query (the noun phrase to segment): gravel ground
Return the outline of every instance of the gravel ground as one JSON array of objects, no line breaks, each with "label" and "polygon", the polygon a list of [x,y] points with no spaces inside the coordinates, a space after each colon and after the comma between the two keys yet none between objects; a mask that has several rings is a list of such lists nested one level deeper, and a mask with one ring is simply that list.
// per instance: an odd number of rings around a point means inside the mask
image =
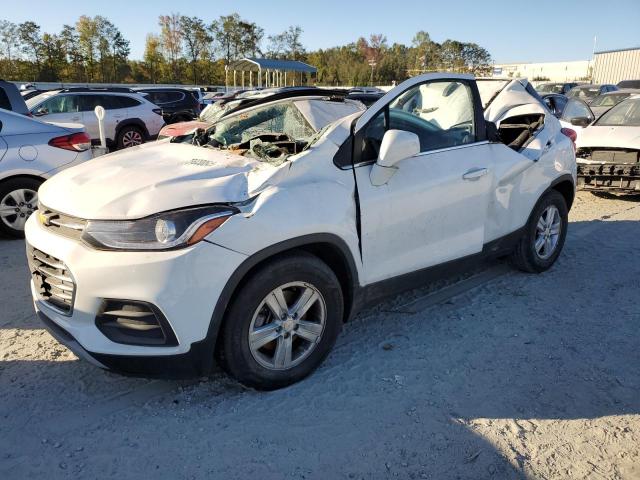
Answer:
[{"label": "gravel ground", "polygon": [[552,270],[540,276],[520,274],[499,263],[468,275],[402,295],[358,316],[345,327],[334,352],[313,376],[294,386],[268,394],[246,389],[221,373],[193,381],[169,381],[129,378],[102,371],[77,359],[43,330],[31,310],[23,241],[0,241],[0,478],[202,478],[241,479],[253,476],[261,479],[494,478],[545,478],[640,479],[640,264],[640,198],[599,197],[580,192],[570,216],[572,221],[564,252]]}]

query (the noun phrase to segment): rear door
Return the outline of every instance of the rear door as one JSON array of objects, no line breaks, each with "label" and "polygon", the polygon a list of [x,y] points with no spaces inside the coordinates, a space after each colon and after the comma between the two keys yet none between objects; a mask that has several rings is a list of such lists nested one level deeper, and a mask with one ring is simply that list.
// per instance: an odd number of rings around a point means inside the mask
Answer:
[{"label": "rear door", "polygon": [[[492,168],[477,88],[469,76],[427,75],[408,86],[381,108],[377,104],[358,121],[354,141],[355,172],[360,201],[362,250],[366,282],[370,283],[481,252],[484,239],[484,230],[492,180]],[[396,171],[385,185],[375,187],[370,180],[372,165],[376,160],[384,133],[390,129],[410,131],[420,138],[420,154],[398,162]]]}]

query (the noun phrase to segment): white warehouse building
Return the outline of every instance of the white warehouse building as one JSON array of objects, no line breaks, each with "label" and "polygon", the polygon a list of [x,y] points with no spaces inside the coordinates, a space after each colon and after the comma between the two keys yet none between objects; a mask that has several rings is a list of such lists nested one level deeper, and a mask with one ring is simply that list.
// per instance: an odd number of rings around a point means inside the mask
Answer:
[{"label": "white warehouse building", "polygon": [[615,84],[623,80],[640,79],[640,47],[623,49],[595,52],[593,79],[594,83],[604,83]]},{"label": "white warehouse building", "polygon": [[542,79],[554,82],[577,81],[588,81],[592,72],[592,62],[587,60],[578,60],[580,61],[557,62],[523,63],[507,63],[494,65],[493,75],[499,77],[527,78],[531,81]]}]

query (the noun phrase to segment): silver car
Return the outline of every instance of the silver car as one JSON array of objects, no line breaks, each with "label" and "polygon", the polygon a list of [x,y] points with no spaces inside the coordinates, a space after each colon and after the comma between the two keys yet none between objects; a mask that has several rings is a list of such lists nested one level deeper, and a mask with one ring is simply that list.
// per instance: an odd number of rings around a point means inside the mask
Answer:
[{"label": "silver car", "polygon": [[63,169],[92,158],[91,141],[83,126],[74,124],[56,124],[48,123],[6,110],[0,108],[0,233],[14,237],[23,237],[24,224],[29,216],[38,206],[37,190],[42,182]]}]

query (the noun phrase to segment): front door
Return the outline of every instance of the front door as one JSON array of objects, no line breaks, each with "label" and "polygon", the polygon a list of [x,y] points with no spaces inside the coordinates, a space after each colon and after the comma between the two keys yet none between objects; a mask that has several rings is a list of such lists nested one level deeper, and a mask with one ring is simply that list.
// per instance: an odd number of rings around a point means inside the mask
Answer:
[{"label": "front door", "polygon": [[[365,283],[371,283],[481,252],[484,240],[484,230],[493,175],[488,143],[484,139],[477,110],[479,102],[470,80],[462,79],[436,79],[410,86],[360,128],[361,133],[356,132],[356,148],[362,148],[355,171],[360,200],[363,256]],[[395,172],[384,186],[373,186],[369,176],[384,133],[391,129],[409,131],[419,136],[421,153],[400,161]]]}]

